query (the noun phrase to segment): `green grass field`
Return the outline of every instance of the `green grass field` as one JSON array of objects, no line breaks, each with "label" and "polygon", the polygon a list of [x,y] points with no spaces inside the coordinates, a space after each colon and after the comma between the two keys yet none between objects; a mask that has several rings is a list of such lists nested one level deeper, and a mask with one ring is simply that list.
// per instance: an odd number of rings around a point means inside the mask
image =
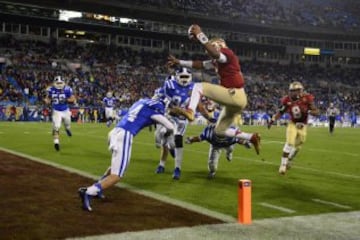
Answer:
[{"label": "green grass field", "polygon": [[[360,129],[346,128],[336,128],[334,136],[329,135],[327,128],[309,128],[307,141],[296,158],[292,168],[285,176],[281,176],[277,173],[285,135],[285,127],[275,127],[269,130],[264,127],[254,127],[244,126],[242,130],[251,132],[256,131],[262,135],[262,154],[258,157],[253,149],[249,150],[240,145],[235,148],[234,158],[232,162],[227,162],[224,154],[220,159],[218,171],[215,179],[207,180],[207,158],[209,145],[205,142],[185,146],[181,181],[172,181],[172,171],[175,163],[170,156],[167,164],[165,174],[158,175],[154,173],[158,163],[160,152],[154,145],[154,133],[144,129],[134,140],[131,162],[123,182],[132,186],[204,207],[237,218],[237,188],[239,179],[252,179],[252,213],[254,219],[267,218],[360,210],[360,143],[357,139],[360,135]],[[61,152],[56,152],[52,146],[51,125],[46,123],[20,123],[0,122],[0,147],[16,151],[101,176],[110,163],[110,154],[107,149],[107,134],[109,130],[104,124],[72,124],[73,137],[68,138],[63,130],[61,134]],[[190,126],[187,131],[187,135],[198,135],[204,126]],[[269,206],[279,207],[278,210]]]}]

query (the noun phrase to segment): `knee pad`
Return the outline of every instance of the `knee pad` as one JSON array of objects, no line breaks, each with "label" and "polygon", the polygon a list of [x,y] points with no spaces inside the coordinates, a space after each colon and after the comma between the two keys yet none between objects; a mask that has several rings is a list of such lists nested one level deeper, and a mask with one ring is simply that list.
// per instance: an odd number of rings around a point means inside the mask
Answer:
[{"label": "knee pad", "polygon": [[283,152],[288,153],[290,153],[294,147],[293,146],[288,144],[287,142],[284,146],[283,151]]},{"label": "knee pad", "polygon": [[183,146],[183,136],[179,135],[175,135],[175,147],[178,148],[182,148]]}]

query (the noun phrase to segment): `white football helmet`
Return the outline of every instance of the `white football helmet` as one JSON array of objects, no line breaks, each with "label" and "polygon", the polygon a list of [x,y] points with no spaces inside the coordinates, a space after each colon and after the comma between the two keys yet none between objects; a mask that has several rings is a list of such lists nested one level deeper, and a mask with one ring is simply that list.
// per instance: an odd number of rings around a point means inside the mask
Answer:
[{"label": "white football helmet", "polygon": [[113,93],[111,92],[107,92],[106,95],[107,98],[112,98],[113,97]]},{"label": "white football helmet", "polygon": [[53,85],[54,85],[55,88],[59,89],[63,89],[65,86],[65,82],[64,80],[61,76],[57,75],[59,76],[55,76]]},{"label": "white football helmet", "polygon": [[186,68],[182,68],[178,70],[177,69],[175,76],[175,78],[178,84],[180,84],[182,86],[186,86],[190,84],[192,80],[192,76],[191,71]]}]

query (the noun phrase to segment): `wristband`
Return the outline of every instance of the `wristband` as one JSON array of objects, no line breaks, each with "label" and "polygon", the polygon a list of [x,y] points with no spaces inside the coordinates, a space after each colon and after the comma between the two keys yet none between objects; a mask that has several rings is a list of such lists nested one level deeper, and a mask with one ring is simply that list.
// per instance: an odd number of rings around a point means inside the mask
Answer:
[{"label": "wristband", "polygon": [[201,44],[205,44],[209,42],[208,37],[202,32],[200,32],[200,33],[196,35],[197,39],[199,40]]},{"label": "wristband", "polygon": [[193,62],[194,61],[188,60],[179,60],[179,65],[183,67],[192,68]]}]

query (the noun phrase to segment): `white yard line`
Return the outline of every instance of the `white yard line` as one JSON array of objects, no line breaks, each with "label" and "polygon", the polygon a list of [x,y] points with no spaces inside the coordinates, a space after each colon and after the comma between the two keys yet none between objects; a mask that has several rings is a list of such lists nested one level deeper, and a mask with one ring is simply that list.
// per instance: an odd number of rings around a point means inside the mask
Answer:
[{"label": "white yard line", "polygon": [[291,209],[275,205],[264,202],[260,202],[262,203],[259,203],[259,205],[269,208],[281,211],[282,212],[288,213],[291,214],[296,212],[296,211]]},{"label": "white yard line", "polygon": [[329,201],[327,201],[319,199],[312,199],[312,201],[323,204],[328,205],[334,206],[339,208],[346,209],[352,209],[352,207],[345,205],[344,205],[337,203]]}]

